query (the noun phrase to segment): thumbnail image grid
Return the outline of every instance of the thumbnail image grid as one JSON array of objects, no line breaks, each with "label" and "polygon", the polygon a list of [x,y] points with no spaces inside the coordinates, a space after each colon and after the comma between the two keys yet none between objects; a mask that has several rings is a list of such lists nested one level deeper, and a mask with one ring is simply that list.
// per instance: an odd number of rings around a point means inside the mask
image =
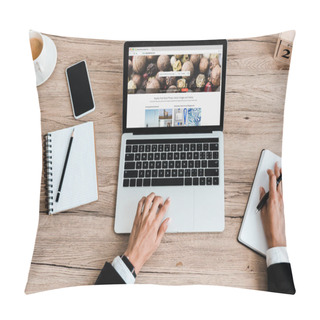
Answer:
[{"label": "thumbnail image grid", "polygon": [[168,108],[166,109],[145,109],[145,127],[170,127],[175,126],[173,127],[190,126],[201,126],[201,108],[176,108],[172,109]]}]

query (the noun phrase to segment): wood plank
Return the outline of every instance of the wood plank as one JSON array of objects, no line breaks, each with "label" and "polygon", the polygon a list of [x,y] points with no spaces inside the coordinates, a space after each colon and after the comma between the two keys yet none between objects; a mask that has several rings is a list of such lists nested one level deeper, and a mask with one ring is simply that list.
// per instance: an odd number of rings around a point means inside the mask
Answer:
[{"label": "wood plank", "polygon": [[[94,121],[96,145],[99,197],[99,201],[52,216],[46,214],[45,176],[43,172],[40,192],[40,207],[39,224],[26,292],[28,293],[70,286],[93,284],[105,261],[110,261],[117,255],[125,250],[129,235],[116,235],[113,230],[121,133],[122,109],[122,76],[123,42],[91,39],[67,38],[49,35],[55,43],[58,51],[58,61],[54,72],[50,79],[38,88],[41,116],[41,126],[42,134],[88,121]],[[145,265],[137,279],[137,283],[147,283],[172,285],[189,284],[204,284],[221,285],[262,290],[267,289],[265,259],[238,243],[237,238],[261,149],[267,148],[281,155],[283,116],[288,67],[275,63],[273,56],[277,35],[255,38],[228,41],[226,94],[224,132],[225,136],[225,204],[226,226],[224,233],[166,234],[158,250]],[[65,74],[66,67],[85,58],[87,62],[97,109],[83,120],[77,120],[73,118]]]}]

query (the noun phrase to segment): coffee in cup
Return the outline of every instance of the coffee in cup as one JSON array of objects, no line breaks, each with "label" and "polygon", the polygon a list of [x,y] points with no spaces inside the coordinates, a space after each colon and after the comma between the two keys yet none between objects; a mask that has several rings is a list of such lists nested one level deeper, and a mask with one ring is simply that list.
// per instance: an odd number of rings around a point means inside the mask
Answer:
[{"label": "coffee in cup", "polygon": [[33,61],[34,60],[36,60],[42,51],[43,46],[43,42],[42,39],[37,38],[33,37],[34,38],[30,38],[30,43],[32,54]]}]

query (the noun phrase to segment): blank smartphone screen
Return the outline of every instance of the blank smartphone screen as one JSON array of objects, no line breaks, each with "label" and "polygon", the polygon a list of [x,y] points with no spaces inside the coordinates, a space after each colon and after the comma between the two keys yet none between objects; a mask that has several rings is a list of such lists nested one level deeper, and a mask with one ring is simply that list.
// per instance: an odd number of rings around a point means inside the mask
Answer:
[{"label": "blank smartphone screen", "polygon": [[67,74],[69,85],[71,97],[72,100],[75,117],[78,117],[83,114],[94,108],[94,103],[92,95],[88,76],[86,66],[84,60],[75,65],[68,68],[67,70]]}]

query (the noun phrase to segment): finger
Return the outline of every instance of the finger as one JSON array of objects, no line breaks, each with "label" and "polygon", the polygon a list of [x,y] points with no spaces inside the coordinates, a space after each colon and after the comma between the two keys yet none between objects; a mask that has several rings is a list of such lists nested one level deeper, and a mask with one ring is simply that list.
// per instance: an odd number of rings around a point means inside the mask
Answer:
[{"label": "finger", "polygon": [[158,211],[158,210],[161,205],[162,208],[163,202],[163,198],[160,196],[155,196],[155,199],[154,197],[153,202],[152,207],[151,207],[149,216],[153,216],[154,217]]},{"label": "finger", "polygon": [[135,228],[137,228],[139,224],[139,220],[141,219],[141,215],[144,204],[146,197],[142,197],[138,203],[137,208],[136,214],[133,225],[132,232],[132,234],[135,230]]},{"label": "finger", "polygon": [[159,210],[156,218],[155,222],[157,225],[161,225],[160,224],[166,213],[170,205],[171,199],[169,198],[167,198],[165,202]]},{"label": "finger", "polygon": [[269,191],[270,197],[274,197],[276,194],[277,189],[276,188],[276,177],[273,171],[269,169],[267,172],[269,176]]},{"label": "finger", "polygon": [[167,229],[171,219],[170,217],[166,219],[162,222],[162,223],[158,231],[157,237],[157,241],[156,239],[158,245],[159,245]]},{"label": "finger", "polygon": [[147,196],[144,203],[144,206],[142,215],[145,216],[148,214],[153,200],[155,196],[155,192],[154,194],[153,192]]},{"label": "finger", "polygon": [[259,188],[260,196],[260,201],[262,199],[265,194],[265,189],[262,187]]},{"label": "finger", "polygon": [[278,162],[276,162],[274,168],[274,172],[276,176],[277,179],[280,175],[280,167],[278,166]]},{"label": "finger", "polygon": [[[283,194],[283,186],[282,181],[281,181],[278,186],[278,190],[281,194],[282,196]],[[280,173],[282,176],[282,168],[280,168]]]}]

